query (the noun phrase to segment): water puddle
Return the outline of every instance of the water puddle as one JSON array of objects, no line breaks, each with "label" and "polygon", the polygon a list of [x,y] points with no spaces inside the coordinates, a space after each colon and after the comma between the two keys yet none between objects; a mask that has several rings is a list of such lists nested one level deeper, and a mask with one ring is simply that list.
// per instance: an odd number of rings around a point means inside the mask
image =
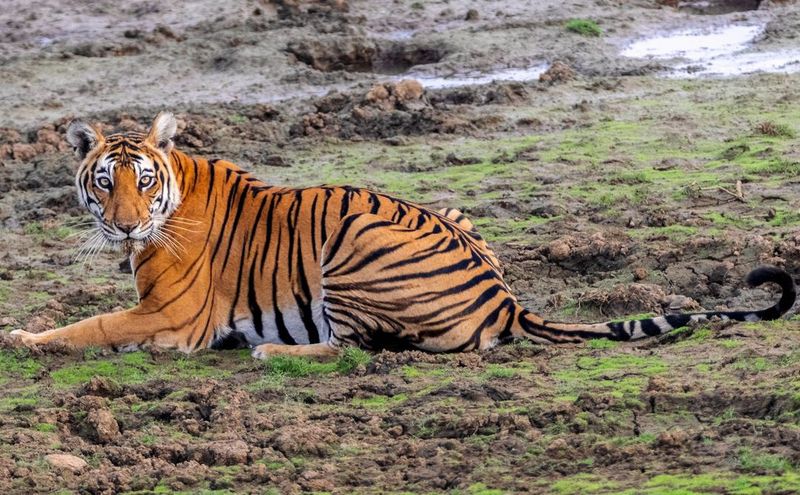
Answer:
[{"label": "water puddle", "polygon": [[681,30],[654,37],[635,41],[622,50],[621,55],[627,57],[660,60],[674,60],[673,68],[666,76],[678,78],[709,76],[733,76],[757,72],[791,73],[800,71],[800,49],[752,52],[753,43],[764,31],[764,25],[732,25],[701,30]]},{"label": "water puddle", "polygon": [[402,78],[412,78],[418,80],[426,89],[439,89],[483,85],[491,83],[495,81],[504,81],[523,82],[537,80],[542,73],[546,71],[549,66],[548,64],[541,64],[526,68],[511,68],[499,69],[487,72],[472,72],[442,76],[428,74],[412,71],[405,73]]}]

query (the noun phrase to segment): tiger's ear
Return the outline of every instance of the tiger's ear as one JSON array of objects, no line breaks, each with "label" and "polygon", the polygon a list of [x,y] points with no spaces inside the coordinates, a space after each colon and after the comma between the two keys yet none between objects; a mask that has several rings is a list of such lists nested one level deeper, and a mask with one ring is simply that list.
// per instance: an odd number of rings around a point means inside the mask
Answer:
[{"label": "tiger's ear", "polygon": [[94,149],[105,140],[96,127],[90,125],[78,120],[74,120],[69,125],[66,134],[66,139],[72,147],[77,157],[82,160],[88,155],[90,151]]},{"label": "tiger's ear", "polygon": [[173,114],[168,112],[160,112],[154,120],[150,130],[146,139],[149,143],[159,149],[167,155],[174,145],[173,140],[177,130],[177,123]]}]

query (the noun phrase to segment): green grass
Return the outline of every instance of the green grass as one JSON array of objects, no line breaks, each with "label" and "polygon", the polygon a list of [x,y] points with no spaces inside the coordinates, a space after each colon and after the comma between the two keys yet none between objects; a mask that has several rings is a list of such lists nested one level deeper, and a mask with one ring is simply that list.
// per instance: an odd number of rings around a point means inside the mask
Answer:
[{"label": "green grass", "polygon": [[273,356],[264,361],[267,374],[285,377],[302,377],[335,373],[346,374],[351,372],[360,366],[366,366],[371,360],[371,354],[361,349],[351,347],[343,350],[335,361],[323,362],[305,357],[289,356]]},{"label": "green grass", "polygon": [[668,370],[667,364],[659,358],[654,356],[638,356],[630,354],[602,357],[580,356],[575,363],[575,368],[562,369],[554,372],[553,376],[560,381],[559,392],[559,399],[573,401],[582,393],[596,394],[603,391],[614,397],[624,399],[631,405],[638,404],[640,395],[649,377],[664,373]]},{"label": "green grass", "polygon": [[595,21],[587,19],[570,19],[565,25],[566,30],[585,36],[598,37],[604,33]]},{"label": "green grass", "polygon": [[0,383],[6,381],[10,376],[14,376],[25,379],[31,379],[35,377],[42,368],[42,364],[38,360],[31,358],[28,351],[24,349],[9,350],[4,349],[0,351]]},{"label": "green grass", "polygon": [[760,473],[767,472],[780,474],[793,469],[794,467],[790,461],[784,457],[778,455],[762,453],[755,453],[749,448],[743,448],[738,451],[738,459],[741,469],[748,472]]},{"label": "green grass", "polygon": [[[207,352],[188,357],[174,352],[175,360],[155,363],[150,354],[142,351],[112,355],[98,355],[97,350],[86,350],[84,362],[69,364],[50,372],[50,376],[57,388],[65,388],[79,385],[87,382],[96,376],[110,379],[121,385],[142,383],[161,378],[176,378],[185,379],[215,377],[224,378],[231,375],[232,370],[219,368],[218,360],[229,354],[218,352]],[[242,356],[242,363],[248,362],[241,352],[231,351],[234,356]]]},{"label": "green grass", "polygon": [[595,349],[599,350],[604,349],[612,349],[616,348],[621,344],[617,341],[614,341],[605,339],[592,339],[587,342],[587,347],[591,349]]},{"label": "green grass", "polygon": [[352,404],[357,407],[363,407],[369,409],[386,409],[404,402],[408,400],[408,395],[402,393],[391,396],[381,395],[377,395],[367,398],[359,398],[353,399]]},{"label": "green grass", "polygon": [[481,376],[486,379],[499,379],[512,378],[518,375],[518,370],[510,367],[503,366],[496,364],[489,364],[484,371]]}]

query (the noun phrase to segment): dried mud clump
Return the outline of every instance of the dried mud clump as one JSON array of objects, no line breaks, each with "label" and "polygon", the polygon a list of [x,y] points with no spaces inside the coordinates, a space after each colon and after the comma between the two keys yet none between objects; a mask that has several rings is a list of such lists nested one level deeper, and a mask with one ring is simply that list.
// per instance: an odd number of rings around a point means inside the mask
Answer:
[{"label": "dried mud clump", "polygon": [[584,292],[578,299],[578,303],[582,306],[592,306],[597,308],[602,314],[609,315],[644,313],[662,313],[662,305],[667,299],[667,295],[661,287],[655,285],[634,283],[618,285],[609,290],[603,289],[594,289]]},{"label": "dried mud clump", "polygon": [[290,130],[291,136],[318,136],[322,135],[335,136],[348,139],[358,136],[384,138],[399,135],[416,135],[428,133],[451,133],[472,125],[462,119],[434,109],[426,99],[422,85],[417,80],[404,80],[397,83],[380,83],[374,86],[364,96],[356,97],[335,93],[320,99],[315,104],[317,111],[303,116],[300,122],[293,125]]},{"label": "dried mud clump", "polygon": [[567,236],[552,241],[542,249],[548,260],[567,270],[582,272],[591,271],[603,271],[620,268],[625,265],[632,248],[632,244],[628,238],[623,236],[609,237],[604,233],[598,232],[587,237]]},{"label": "dried mud clump", "polygon": [[24,135],[14,128],[0,128],[0,160],[8,159],[26,162],[44,153],[62,152],[69,151],[70,147],[64,138],[66,118],[54,123],[48,124],[36,130]]},{"label": "dried mud clump", "polygon": [[272,441],[272,447],[288,457],[299,455],[305,455],[322,456],[326,455],[329,451],[336,438],[335,434],[330,430],[322,426],[310,424],[308,425],[288,425],[283,427],[274,434]]},{"label": "dried mud clump", "polygon": [[545,72],[540,75],[539,80],[541,82],[551,85],[568,82],[574,79],[576,75],[575,71],[565,63],[560,61],[555,61]]},{"label": "dried mud clump", "polygon": [[90,430],[91,439],[99,443],[110,443],[116,440],[120,435],[120,431],[119,426],[111,411],[105,408],[98,408],[90,410],[86,418],[86,423]]},{"label": "dried mud clump", "polygon": [[372,72],[374,60],[378,52],[378,47],[374,41],[362,38],[341,37],[324,40],[315,39],[289,43],[286,50],[293,55],[301,62],[319,71],[328,72],[342,70],[354,72]]},{"label": "dried mud clump", "polygon": [[370,72],[392,74],[401,73],[415,66],[436,63],[442,60],[449,53],[448,49],[438,44],[434,45],[415,43],[392,42],[388,44],[367,38],[348,36],[330,36],[323,38],[304,39],[290,42],[285,50],[299,61],[318,71],[325,72],[341,71],[356,72]]},{"label": "dried mud clump", "polygon": [[367,105],[356,107],[361,112],[368,112],[367,107],[372,107],[381,111],[406,110],[425,107],[425,103],[422,99],[424,91],[422,84],[418,80],[408,79],[395,83],[381,83],[377,84],[370,89],[365,98]]}]

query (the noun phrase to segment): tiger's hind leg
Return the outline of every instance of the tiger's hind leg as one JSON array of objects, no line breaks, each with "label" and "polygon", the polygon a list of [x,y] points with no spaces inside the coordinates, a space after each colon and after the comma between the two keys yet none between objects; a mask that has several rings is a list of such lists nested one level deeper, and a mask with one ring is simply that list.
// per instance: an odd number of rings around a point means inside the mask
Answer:
[{"label": "tiger's hind leg", "polygon": [[434,216],[415,229],[397,224],[374,214],[356,214],[344,218],[332,232],[323,248],[322,271],[323,315],[330,328],[331,342],[336,346],[351,345],[372,349],[394,349],[414,348],[434,352],[453,352],[491,347],[500,339],[511,336],[510,329],[519,307],[485,252],[471,240],[471,236],[461,228],[448,228],[446,221]]}]

